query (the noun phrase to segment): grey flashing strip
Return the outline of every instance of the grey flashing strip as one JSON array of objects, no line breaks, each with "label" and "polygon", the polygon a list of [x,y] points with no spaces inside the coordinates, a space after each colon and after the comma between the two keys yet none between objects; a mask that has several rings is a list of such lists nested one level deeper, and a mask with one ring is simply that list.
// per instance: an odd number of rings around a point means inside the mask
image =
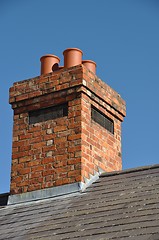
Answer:
[{"label": "grey flashing strip", "polygon": [[85,182],[86,183],[81,182],[80,184],[81,192],[84,192],[86,189],[88,187],[97,180],[99,179],[99,174],[94,176],[90,174],[90,179],[84,178]]},{"label": "grey flashing strip", "polygon": [[85,178],[84,177],[85,183],[81,182],[80,184],[81,192],[85,191],[86,189],[87,188],[92,184],[97,181],[102,173],[104,173],[104,170],[99,167],[98,166],[98,171],[94,171],[94,175],[89,174],[89,179]]},{"label": "grey flashing strip", "polygon": [[71,183],[73,184],[68,184],[60,186],[48,188],[46,189],[38,190],[30,192],[19,194],[14,195],[10,195],[8,201],[8,205],[23,203],[32,201],[46,199],[55,197],[60,196],[61,196],[72,193],[79,192],[81,191],[80,183]]}]

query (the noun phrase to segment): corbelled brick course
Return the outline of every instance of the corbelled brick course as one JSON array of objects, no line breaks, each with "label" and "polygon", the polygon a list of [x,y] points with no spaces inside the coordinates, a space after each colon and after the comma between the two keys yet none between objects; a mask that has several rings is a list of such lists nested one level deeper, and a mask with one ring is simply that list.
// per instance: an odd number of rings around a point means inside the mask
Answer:
[{"label": "corbelled brick course", "polygon": [[[11,189],[11,194],[23,193],[35,190],[76,182],[84,182],[87,177],[89,180],[90,174],[94,175],[100,168],[106,171],[120,170],[122,166],[121,157],[121,123],[125,115],[125,103],[117,93],[95,75],[82,65],[79,65],[68,69],[64,69],[34,78],[19,82],[14,83],[10,90],[10,102],[14,111],[13,143],[12,152]],[[58,105],[68,102],[68,115],[63,117],[33,124],[29,124],[29,112],[31,111]],[[94,106],[107,116],[114,121],[114,135],[91,119],[91,106]]]}]

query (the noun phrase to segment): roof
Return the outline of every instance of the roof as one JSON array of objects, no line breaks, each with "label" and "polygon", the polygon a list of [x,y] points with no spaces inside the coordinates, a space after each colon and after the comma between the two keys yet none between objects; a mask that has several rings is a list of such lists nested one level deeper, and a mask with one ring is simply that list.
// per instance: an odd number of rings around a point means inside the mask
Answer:
[{"label": "roof", "polygon": [[109,240],[114,239],[125,240],[129,239],[142,240],[155,240],[159,239],[159,165],[156,165],[147,167],[117,172],[102,174],[99,179],[83,192],[57,197],[27,203],[4,206],[0,208],[0,239],[14,239],[18,240],[25,239],[29,240],[34,239],[44,240],[54,239],[52,240],[67,239],[75,240],[77,239],[84,240],[88,239],[99,240]]}]

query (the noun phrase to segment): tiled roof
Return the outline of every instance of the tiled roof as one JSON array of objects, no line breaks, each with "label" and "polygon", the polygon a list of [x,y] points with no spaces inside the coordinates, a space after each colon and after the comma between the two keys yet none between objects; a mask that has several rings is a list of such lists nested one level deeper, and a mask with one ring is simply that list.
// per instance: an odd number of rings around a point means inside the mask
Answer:
[{"label": "tiled roof", "polygon": [[49,199],[14,205],[5,206],[0,208],[0,239],[31,240],[31,239],[48,240],[70,239],[73,240],[77,239],[84,240],[109,240],[114,239],[125,240],[129,239],[140,240],[159,240],[159,165],[154,166],[104,174],[84,192]]}]

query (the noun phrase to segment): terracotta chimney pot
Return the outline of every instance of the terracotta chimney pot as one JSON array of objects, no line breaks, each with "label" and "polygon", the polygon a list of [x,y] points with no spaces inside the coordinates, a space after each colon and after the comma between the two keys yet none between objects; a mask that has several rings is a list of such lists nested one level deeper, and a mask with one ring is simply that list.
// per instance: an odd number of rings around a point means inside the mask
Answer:
[{"label": "terracotta chimney pot", "polygon": [[56,56],[51,54],[46,54],[48,55],[45,55],[40,58],[41,64],[41,75],[44,74],[46,74],[56,70],[58,70],[58,65],[60,61],[60,58]]},{"label": "terracotta chimney pot", "polygon": [[83,53],[80,49],[76,48],[69,48],[63,51],[65,52],[63,52],[64,58],[64,67],[67,68],[78,65],[82,63],[82,57]]},{"label": "terracotta chimney pot", "polygon": [[96,63],[94,61],[90,60],[84,60],[83,59],[82,64],[95,74],[96,74]]}]

